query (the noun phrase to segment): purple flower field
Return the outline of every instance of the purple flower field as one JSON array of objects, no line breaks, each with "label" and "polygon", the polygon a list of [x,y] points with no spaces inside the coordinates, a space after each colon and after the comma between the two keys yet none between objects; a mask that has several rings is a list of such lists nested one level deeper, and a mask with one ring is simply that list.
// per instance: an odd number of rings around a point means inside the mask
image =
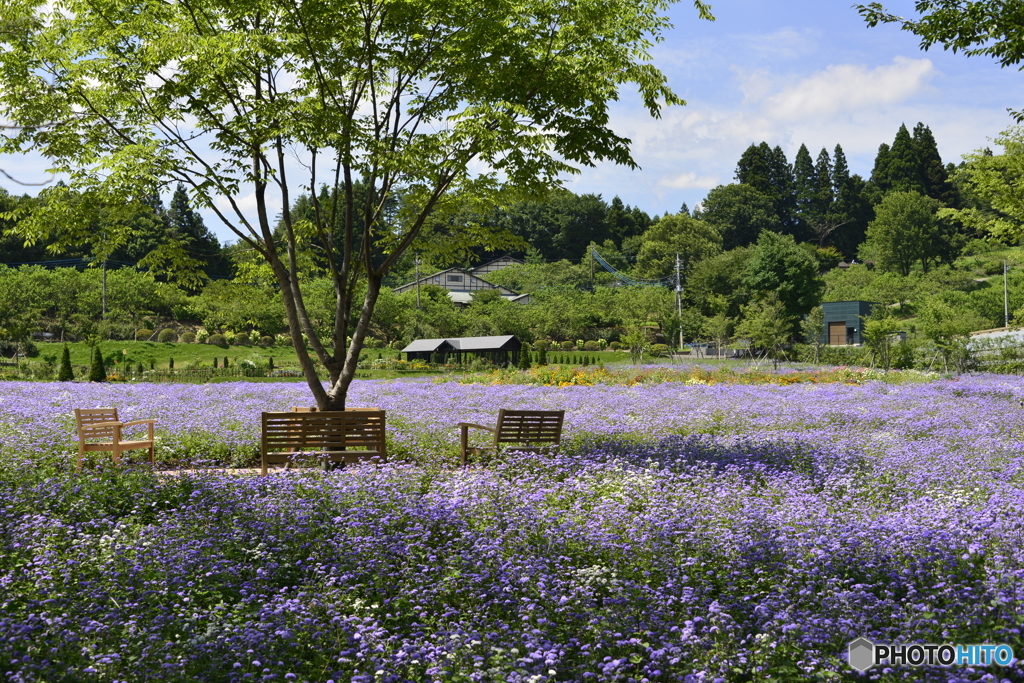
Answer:
[{"label": "purple flower field", "polygon": [[[75,475],[72,408],[116,405],[125,419],[157,417],[162,466],[179,463],[250,464],[255,461],[259,412],[309,404],[301,384],[127,385],[0,383],[0,670],[8,681],[619,681],[1024,680],[1024,667],[876,667],[861,675],[846,665],[846,644],[862,635],[876,642],[1005,643],[1024,653],[1024,380],[986,376],[910,384],[546,386],[437,384],[429,381],[357,382],[349,404],[386,408],[395,463],[333,472],[302,470],[263,478],[210,471],[171,476],[138,469],[93,468]],[[457,421],[492,422],[498,407],[565,408],[567,446],[557,458],[510,453],[482,467],[457,470]]]}]

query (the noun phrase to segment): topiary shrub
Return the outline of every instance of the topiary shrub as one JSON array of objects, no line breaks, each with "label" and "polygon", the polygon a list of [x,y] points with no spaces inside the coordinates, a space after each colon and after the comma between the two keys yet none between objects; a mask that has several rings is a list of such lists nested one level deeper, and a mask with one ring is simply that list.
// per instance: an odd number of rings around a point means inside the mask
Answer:
[{"label": "topiary shrub", "polygon": [[144,328],[140,328],[135,331],[135,337],[137,341],[145,341],[149,340],[152,336],[154,332],[152,329]]},{"label": "topiary shrub", "polygon": [[667,344],[658,344],[654,344],[650,347],[649,351],[650,355],[655,356],[662,357],[670,355],[670,348]]},{"label": "topiary shrub", "polygon": [[107,376],[100,346],[95,346],[92,356],[92,360],[89,371],[88,378],[89,382],[103,382],[107,381]]},{"label": "topiary shrub", "polygon": [[600,345],[597,341],[586,341],[583,346],[583,350],[588,351],[597,351],[601,350]]},{"label": "topiary shrub", "polygon": [[561,350],[566,351],[571,351],[576,350],[575,344],[571,341],[568,340],[561,343],[560,346]]},{"label": "topiary shrub", "polygon": [[250,345],[250,339],[248,333],[244,332],[239,332],[241,333],[237,333],[232,341],[233,344],[239,346],[246,346]]},{"label": "topiary shrub", "polygon": [[550,349],[550,342],[547,340],[538,340],[533,343],[533,349],[537,351],[546,351]]},{"label": "topiary shrub", "polygon": [[157,341],[161,343],[168,343],[177,342],[178,336],[175,330],[169,328],[165,328],[159,332]]},{"label": "topiary shrub", "polygon": [[259,340],[259,345],[262,347],[270,347],[274,345],[274,338],[270,336],[262,336]]},{"label": "topiary shrub", "polygon": [[211,334],[207,340],[207,343],[213,345],[223,347],[227,346],[227,342],[224,336],[220,334]]},{"label": "topiary shrub", "polygon": [[63,346],[59,370],[57,378],[58,381],[69,381],[73,380],[73,372],[70,357],[69,347],[65,343]]},{"label": "topiary shrub", "polygon": [[178,340],[183,343],[196,343],[197,335],[192,332],[188,331],[181,334]]},{"label": "topiary shrub", "polygon": [[612,351],[616,351],[621,349],[622,347],[621,343],[617,341],[614,341],[609,344],[609,347]]}]

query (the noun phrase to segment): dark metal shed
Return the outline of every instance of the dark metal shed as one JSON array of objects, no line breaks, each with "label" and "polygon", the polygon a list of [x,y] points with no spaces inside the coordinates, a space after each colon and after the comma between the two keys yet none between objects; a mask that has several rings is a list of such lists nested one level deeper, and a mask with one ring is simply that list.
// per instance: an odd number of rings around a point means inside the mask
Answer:
[{"label": "dark metal shed", "polygon": [[877,303],[864,301],[843,301],[823,303],[824,323],[822,333],[822,343],[826,345],[859,345],[863,343],[863,320],[870,315],[872,309]]},{"label": "dark metal shed", "polygon": [[497,336],[416,340],[401,351],[407,354],[408,360],[419,359],[430,360],[432,354],[440,354],[440,362],[447,362],[450,356],[454,355],[455,362],[463,362],[471,357],[484,358],[498,365],[518,364],[522,343],[513,335]]}]

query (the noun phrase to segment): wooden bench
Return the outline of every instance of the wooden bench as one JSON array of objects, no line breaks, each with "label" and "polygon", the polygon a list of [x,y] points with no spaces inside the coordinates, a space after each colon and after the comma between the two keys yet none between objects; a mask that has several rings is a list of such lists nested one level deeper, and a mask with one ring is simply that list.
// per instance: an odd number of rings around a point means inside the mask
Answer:
[{"label": "wooden bench", "polygon": [[[116,408],[98,408],[94,409],[74,409],[77,427],[79,446],[76,468],[81,471],[85,452],[94,451],[110,451],[115,463],[120,464],[120,454],[125,451],[139,449],[148,449],[150,463],[155,465],[154,450],[154,427],[156,420],[151,419],[123,422],[119,420]],[[126,440],[122,432],[124,428],[143,424],[148,425],[147,438],[139,440]]]},{"label": "wooden bench", "polygon": [[386,427],[385,410],[354,410],[350,411],[306,412],[262,412],[261,461],[261,474],[265,476],[270,465],[283,464],[288,468],[294,463],[297,454],[302,453],[323,461],[332,463],[381,462],[386,460]]},{"label": "wooden bench", "polygon": [[[469,455],[476,455],[506,447],[529,452],[543,452],[553,450],[559,446],[564,418],[564,411],[535,411],[499,409],[496,426],[492,427],[466,422],[459,423],[460,431],[461,463],[465,467]],[[494,436],[491,446],[481,447],[469,446],[469,429],[478,429],[492,432]]]}]

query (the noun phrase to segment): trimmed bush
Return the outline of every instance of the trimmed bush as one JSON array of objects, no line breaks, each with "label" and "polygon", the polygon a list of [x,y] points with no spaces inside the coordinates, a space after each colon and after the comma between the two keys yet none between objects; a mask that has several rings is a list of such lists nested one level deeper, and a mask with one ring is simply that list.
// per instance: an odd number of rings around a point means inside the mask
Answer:
[{"label": "trimmed bush", "polygon": [[189,331],[181,334],[178,340],[183,343],[195,343],[198,336],[194,333]]},{"label": "trimmed bush", "polygon": [[199,329],[196,334],[196,341],[201,344],[206,343],[210,335],[208,331],[204,329]]},{"label": "trimmed bush", "polygon": [[571,341],[566,340],[560,344],[560,349],[563,351],[572,351],[576,350],[575,344]]},{"label": "trimmed bush", "polygon": [[583,350],[588,351],[597,351],[601,350],[599,342],[595,341],[586,341],[583,346]]},{"label": "trimmed bush", "polygon": [[274,338],[270,336],[262,336],[259,340],[259,345],[262,347],[270,347],[274,345]]},{"label": "trimmed bush", "polygon": [[103,382],[107,381],[107,375],[100,347],[95,346],[92,356],[92,360],[89,371],[88,378],[89,382]]},{"label": "trimmed bush", "polygon": [[533,343],[533,349],[537,351],[546,351],[550,349],[550,342],[547,340],[538,340]]},{"label": "trimmed bush", "polygon": [[73,380],[73,372],[70,357],[69,347],[65,343],[63,346],[57,381],[69,381]]},{"label": "trimmed bush", "polygon": [[136,340],[141,341],[147,341],[152,336],[154,332],[152,329],[144,328],[138,328],[135,333]]},{"label": "trimmed bush", "polygon": [[233,344],[239,346],[247,346],[251,344],[249,334],[245,332],[237,333],[232,341]]},{"label": "trimmed bush", "polygon": [[619,341],[614,341],[609,344],[609,348],[613,351],[621,350],[622,346]]},{"label": "trimmed bush", "polygon": [[227,342],[224,336],[220,334],[211,334],[207,340],[207,343],[213,345],[223,347],[227,346]]},{"label": "trimmed bush", "polygon": [[178,338],[176,331],[170,328],[166,328],[161,330],[158,336],[158,342],[163,343],[170,343],[177,342]]},{"label": "trimmed bush", "polygon": [[172,370],[174,369],[174,361],[173,357],[170,357],[169,359],[169,363],[168,368]]},{"label": "trimmed bush", "polygon": [[670,353],[670,348],[667,344],[653,344],[650,348],[649,353],[653,356],[668,356]]}]

